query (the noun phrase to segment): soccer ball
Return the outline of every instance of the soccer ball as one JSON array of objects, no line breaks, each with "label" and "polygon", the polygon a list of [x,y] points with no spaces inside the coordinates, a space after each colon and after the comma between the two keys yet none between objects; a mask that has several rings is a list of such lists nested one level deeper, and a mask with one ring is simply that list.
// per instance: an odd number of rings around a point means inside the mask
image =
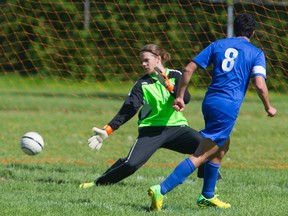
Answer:
[{"label": "soccer ball", "polygon": [[20,145],[23,152],[28,155],[32,156],[37,154],[41,152],[43,150],[44,146],[44,141],[41,135],[36,132],[28,132],[22,136],[20,141]]}]

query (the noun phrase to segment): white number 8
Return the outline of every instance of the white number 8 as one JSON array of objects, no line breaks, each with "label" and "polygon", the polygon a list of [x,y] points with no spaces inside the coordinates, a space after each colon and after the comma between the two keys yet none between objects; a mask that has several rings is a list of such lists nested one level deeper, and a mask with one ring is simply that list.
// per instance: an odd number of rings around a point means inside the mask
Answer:
[{"label": "white number 8", "polygon": [[228,48],[225,52],[225,56],[226,58],[224,59],[222,63],[222,67],[223,71],[230,72],[232,69],[234,65],[234,61],[237,57],[238,55],[238,51],[236,49],[232,48]]}]

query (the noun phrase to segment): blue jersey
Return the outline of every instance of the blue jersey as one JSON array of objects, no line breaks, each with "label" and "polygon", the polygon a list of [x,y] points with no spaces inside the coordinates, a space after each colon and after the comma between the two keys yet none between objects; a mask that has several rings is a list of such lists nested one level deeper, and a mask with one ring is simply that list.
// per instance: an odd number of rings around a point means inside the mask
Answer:
[{"label": "blue jersey", "polygon": [[213,64],[212,80],[204,98],[203,103],[212,107],[235,119],[237,118],[239,111],[241,105],[248,87],[251,76],[262,76],[266,79],[266,66],[265,57],[263,51],[253,45],[244,38],[239,38],[234,37],[230,38],[222,39],[212,43],[200,53],[196,57],[193,61],[203,68],[206,68],[208,65]]}]

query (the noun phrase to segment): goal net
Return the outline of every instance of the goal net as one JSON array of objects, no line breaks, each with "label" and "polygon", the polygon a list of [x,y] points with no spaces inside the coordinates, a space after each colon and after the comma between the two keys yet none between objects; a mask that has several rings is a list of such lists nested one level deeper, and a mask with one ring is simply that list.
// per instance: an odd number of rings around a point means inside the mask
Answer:
[{"label": "goal net", "polygon": [[[287,55],[288,39],[287,34],[288,24],[287,9],[288,3],[284,1],[232,1],[216,0],[194,1],[137,1],[133,0],[107,1],[71,0],[67,1],[5,0],[0,2],[0,38],[1,42],[0,53],[0,75],[1,93],[4,98],[0,104],[0,108],[4,113],[1,118],[9,122],[14,126],[8,130],[15,129],[20,134],[33,127],[26,122],[32,123],[34,127],[40,119],[34,115],[28,116],[32,109],[42,114],[39,125],[35,128],[40,130],[47,123],[49,130],[56,134],[60,131],[74,131],[81,126],[79,137],[74,139],[82,140],[90,131],[90,126],[103,126],[114,116],[120,107],[124,97],[128,94],[134,83],[144,73],[139,60],[139,51],[146,43],[156,43],[172,54],[172,58],[165,66],[182,70],[186,64],[211,42],[229,36],[233,36],[233,28],[232,24],[235,14],[242,12],[247,12],[253,15],[257,22],[256,36],[252,38],[252,43],[264,51],[267,61],[267,84],[270,91],[278,97],[287,95],[288,89],[288,60]],[[190,86],[194,91],[205,89],[210,83],[211,67],[194,75]],[[78,117],[69,118],[70,112],[82,113],[87,112],[86,117],[81,116],[82,121],[76,125],[71,123]],[[261,103],[257,97],[250,99],[255,102],[256,109],[263,110]],[[6,114],[12,110],[16,110],[15,119]],[[56,135],[65,142],[67,135]],[[282,136],[279,131],[275,129],[276,136]],[[50,133],[47,140],[54,138]],[[199,110],[198,117],[203,121]],[[42,110],[49,109],[48,114]],[[104,98],[111,101],[103,102]],[[116,98],[120,102],[113,102]],[[46,116],[56,114],[50,118]],[[137,135],[134,131],[133,138]],[[131,126],[135,127],[135,121]],[[62,121],[66,118],[67,123]]]}]

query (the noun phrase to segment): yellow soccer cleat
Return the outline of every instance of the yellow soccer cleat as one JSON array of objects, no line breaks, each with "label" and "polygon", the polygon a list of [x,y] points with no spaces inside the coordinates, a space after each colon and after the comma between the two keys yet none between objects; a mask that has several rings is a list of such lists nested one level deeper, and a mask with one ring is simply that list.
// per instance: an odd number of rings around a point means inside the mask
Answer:
[{"label": "yellow soccer cleat", "polygon": [[217,197],[217,195],[216,195],[212,198],[208,199],[206,198],[202,195],[201,194],[197,200],[197,205],[202,208],[209,207],[214,207],[226,209],[226,208],[230,208],[232,206],[228,203],[224,203],[226,202],[220,201]]},{"label": "yellow soccer cleat", "polygon": [[151,203],[150,210],[153,211],[160,211],[162,207],[164,197],[165,196],[161,194],[161,189],[160,185],[153,185],[155,186],[151,186],[148,190],[148,194],[151,198]]},{"label": "yellow soccer cleat", "polygon": [[83,183],[79,185],[79,188],[83,188],[84,189],[89,188],[97,185],[93,182],[88,182],[90,183]]}]

